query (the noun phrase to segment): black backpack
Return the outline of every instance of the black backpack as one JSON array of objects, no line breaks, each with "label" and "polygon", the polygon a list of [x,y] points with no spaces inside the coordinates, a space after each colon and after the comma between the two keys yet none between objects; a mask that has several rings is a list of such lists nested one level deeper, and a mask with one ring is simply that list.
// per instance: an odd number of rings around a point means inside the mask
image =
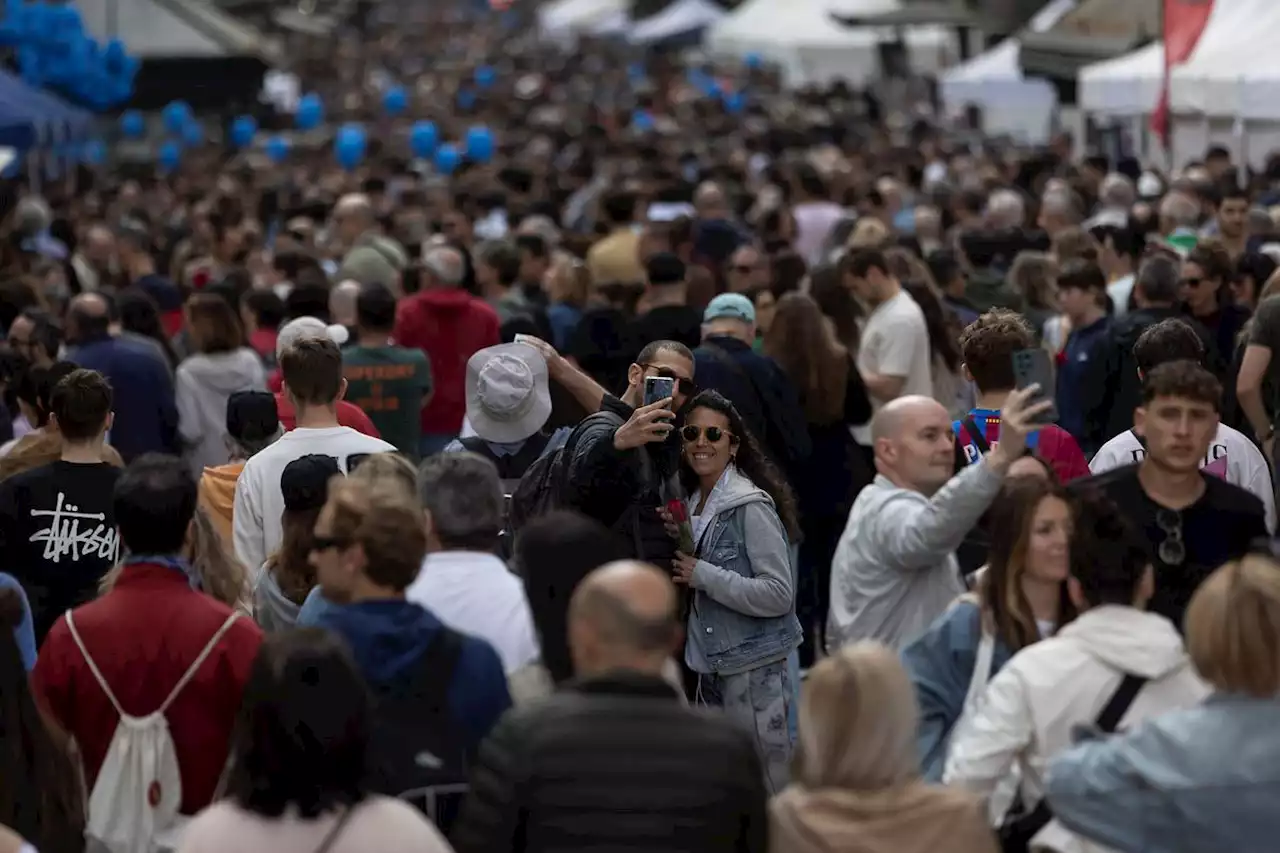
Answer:
[{"label": "black backpack", "polygon": [[600,411],[590,415],[579,424],[562,447],[535,460],[524,472],[519,483],[511,493],[509,510],[508,529],[516,534],[529,521],[555,510],[569,507],[569,466],[575,446],[585,426],[603,422],[615,429],[625,422],[619,415],[610,411]]},{"label": "black backpack", "polygon": [[500,455],[494,454],[488,442],[478,436],[471,436],[459,440],[466,450],[483,456],[493,461],[498,470],[505,495],[511,496],[525,473],[540,458],[551,439],[550,435],[540,432],[528,438],[516,454]]},{"label": "black backpack", "polygon": [[371,791],[403,799],[417,805],[445,834],[456,818],[467,790],[468,766],[467,739],[449,707],[448,697],[462,648],[463,636],[442,625],[430,642],[408,681],[375,690],[374,724],[370,743]]}]

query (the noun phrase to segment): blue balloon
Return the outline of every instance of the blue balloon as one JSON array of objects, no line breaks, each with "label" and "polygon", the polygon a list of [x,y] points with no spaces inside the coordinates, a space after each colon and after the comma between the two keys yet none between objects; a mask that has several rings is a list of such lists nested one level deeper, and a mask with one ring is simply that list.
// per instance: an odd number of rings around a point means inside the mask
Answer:
[{"label": "blue balloon", "polygon": [[401,86],[393,86],[384,93],[383,100],[384,111],[391,116],[396,116],[400,115],[406,111],[408,107],[408,95],[405,89]]},{"label": "blue balloon", "polygon": [[416,157],[426,158],[435,153],[439,141],[438,130],[434,122],[425,120],[416,122],[411,128],[410,137],[411,150]]},{"label": "blue balloon", "polygon": [[726,111],[732,115],[737,115],[742,113],[745,109],[747,105],[747,100],[745,95],[740,91],[734,91],[723,94],[723,104]]},{"label": "blue balloon", "polygon": [[358,166],[364,158],[367,141],[363,127],[357,124],[347,124],[342,127],[335,138],[334,146],[335,156],[338,162],[344,169],[351,170]]},{"label": "blue balloon", "polygon": [[170,140],[163,143],[160,147],[158,153],[158,163],[167,170],[172,170],[177,168],[181,161],[182,148],[178,142]]},{"label": "blue balloon", "polygon": [[487,164],[492,160],[494,154],[495,142],[493,134],[487,127],[476,126],[469,129],[465,141],[465,149],[467,158],[476,163]]},{"label": "blue balloon", "polygon": [[453,173],[458,166],[461,160],[460,154],[455,146],[451,144],[443,144],[436,149],[434,160],[436,170],[442,174],[448,175]]},{"label": "blue balloon", "polygon": [[474,79],[477,85],[483,89],[489,89],[496,81],[497,75],[496,71],[492,66],[486,65],[481,65],[475,69],[474,75]]},{"label": "blue balloon", "polygon": [[233,120],[230,130],[230,139],[233,145],[238,148],[245,148],[252,143],[258,128],[256,120],[250,115],[240,115]]},{"label": "blue balloon", "polygon": [[113,73],[119,73],[124,67],[128,57],[126,47],[120,39],[111,39],[103,49],[102,56],[105,67]]},{"label": "blue balloon", "polygon": [[203,125],[193,118],[182,128],[181,136],[183,144],[189,147],[197,147],[203,144],[205,140]]},{"label": "blue balloon", "polygon": [[186,127],[192,120],[192,112],[190,106],[183,101],[174,101],[166,105],[161,113],[165,129],[170,133],[176,135],[181,135]]},{"label": "blue balloon", "polygon": [[281,163],[288,158],[291,148],[291,144],[288,138],[280,135],[276,135],[271,137],[267,140],[265,148],[268,158],[274,163]]},{"label": "blue balloon", "polygon": [[106,148],[103,142],[99,140],[91,140],[83,144],[81,155],[83,161],[91,165],[100,165],[106,160]]},{"label": "blue balloon", "polygon": [[119,124],[121,132],[126,138],[135,139],[142,137],[145,132],[145,120],[142,114],[136,110],[128,110],[121,115]]},{"label": "blue balloon", "polygon": [[633,113],[631,126],[635,130],[641,132],[649,132],[653,130],[655,125],[652,115],[646,111],[641,110]]},{"label": "blue balloon", "polygon": [[751,52],[744,57],[744,61],[747,68],[754,70],[761,68],[764,62],[762,57],[759,53]]},{"label": "blue balloon", "polygon": [[461,89],[457,94],[457,105],[461,110],[468,111],[475,107],[476,100],[476,96],[474,92],[468,89]]},{"label": "blue balloon", "polygon": [[295,123],[301,130],[310,130],[316,128],[322,123],[324,115],[323,103],[318,95],[313,93],[308,93],[300,99],[295,117]]}]

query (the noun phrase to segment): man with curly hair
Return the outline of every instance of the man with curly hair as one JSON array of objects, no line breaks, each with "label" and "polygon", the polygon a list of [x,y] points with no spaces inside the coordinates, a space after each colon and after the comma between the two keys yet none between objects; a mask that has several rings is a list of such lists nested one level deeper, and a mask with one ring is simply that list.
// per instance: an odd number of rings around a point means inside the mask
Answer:
[{"label": "man with curly hair", "polygon": [[[959,459],[966,465],[974,464],[999,442],[1000,426],[999,413],[1016,384],[1013,366],[1013,353],[1036,346],[1035,335],[1030,325],[1021,315],[1006,309],[995,309],[982,315],[963,331],[960,342],[965,377],[975,383],[977,390],[976,407],[954,424]],[[1067,431],[1056,425],[1048,425],[1028,437],[1027,448],[1051,467],[1060,481],[1065,482],[1090,475],[1088,464],[1077,442]]]}]

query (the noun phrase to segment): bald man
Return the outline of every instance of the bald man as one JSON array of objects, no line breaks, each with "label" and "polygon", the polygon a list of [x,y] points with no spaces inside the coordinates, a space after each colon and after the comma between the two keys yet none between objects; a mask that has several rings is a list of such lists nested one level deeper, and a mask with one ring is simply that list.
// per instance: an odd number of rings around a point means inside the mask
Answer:
[{"label": "bald man", "polygon": [[472,776],[472,789],[450,839],[457,853],[492,853],[496,851],[585,849],[643,851],[700,851],[765,851],[767,818],[763,771],[751,736],[725,719],[686,708],[659,673],[669,655],[680,643],[678,600],[668,574],[643,563],[618,561],[593,571],[574,590],[568,612],[568,638],[578,678],[541,703],[515,709],[506,715],[483,746]]},{"label": "bald man", "polygon": [[115,418],[109,439],[126,463],[146,452],[181,453],[177,432],[178,420],[171,366],[156,341],[127,333],[112,334],[112,318],[109,304],[101,294],[85,293],[74,298],[69,305],[66,326],[67,350],[65,358],[81,367],[99,371],[112,385]]},{"label": "bald man", "polygon": [[408,255],[399,243],[382,233],[371,198],[362,194],[351,194],[341,198],[333,209],[332,218],[335,231],[340,241],[348,249],[338,274],[338,280],[349,279],[361,284],[381,284],[397,292],[401,292],[401,275],[409,263]]},{"label": "bald man", "polygon": [[833,562],[827,637],[835,646],[871,639],[899,649],[918,637],[965,589],[955,552],[994,500],[1011,465],[1023,456],[1035,419],[1044,415],[1053,404],[1048,400],[1035,401],[1030,390],[1012,392],[1001,414],[1001,440],[989,454],[954,476],[955,438],[949,412],[932,398],[904,396],[885,404],[874,416],[871,427],[877,477],[856,499]]}]

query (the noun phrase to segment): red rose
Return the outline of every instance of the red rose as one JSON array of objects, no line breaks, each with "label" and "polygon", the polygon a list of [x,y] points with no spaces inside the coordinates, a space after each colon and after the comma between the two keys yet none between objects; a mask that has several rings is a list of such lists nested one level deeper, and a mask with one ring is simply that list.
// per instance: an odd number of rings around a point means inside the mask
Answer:
[{"label": "red rose", "polygon": [[677,524],[681,524],[689,522],[684,502],[678,499],[674,499],[667,502],[666,507],[671,516],[673,521]]}]

